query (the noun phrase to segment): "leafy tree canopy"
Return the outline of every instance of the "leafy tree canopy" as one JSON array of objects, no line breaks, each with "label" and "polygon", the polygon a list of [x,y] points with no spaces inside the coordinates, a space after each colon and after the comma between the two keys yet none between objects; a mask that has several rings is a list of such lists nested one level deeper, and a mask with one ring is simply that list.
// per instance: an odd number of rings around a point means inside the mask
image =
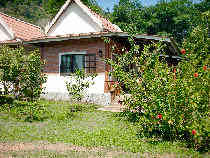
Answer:
[{"label": "leafy tree canopy", "polygon": [[194,26],[197,26],[200,22],[201,17],[203,13],[210,10],[210,2],[207,0],[203,0],[199,3],[195,3],[191,0],[170,0],[168,1],[164,0],[160,0],[156,5],[148,7],[144,7],[140,4],[140,0],[120,0],[119,5],[115,5],[112,15],[112,21],[121,27],[122,31],[128,31],[131,27],[134,32],[139,33],[157,34],[161,35],[165,35],[174,37],[179,43],[187,36]]}]

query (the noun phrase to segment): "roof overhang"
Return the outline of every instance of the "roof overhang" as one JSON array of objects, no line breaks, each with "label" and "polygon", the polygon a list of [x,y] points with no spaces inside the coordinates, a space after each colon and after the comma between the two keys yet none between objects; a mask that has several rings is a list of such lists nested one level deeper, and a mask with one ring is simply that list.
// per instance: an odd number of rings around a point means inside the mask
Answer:
[{"label": "roof overhang", "polygon": [[[34,45],[38,45],[46,43],[46,44],[52,42],[58,42],[72,40],[86,39],[95,38],[126,38],[126,39],[130,37],[130,36],[128,33],[124,32],[96,32],[92,33],[88,33],[76,34],[72,34],[60,36],[46,36],[34,39],[22,41],[16,41],[11,42],[9,41],[6,43],[0,43],[1,44],[17,45],[21,43],[21,44],[25,45],[30,44]],[[173,38],[157,36],[155,35],[138,34],[134,36],[135,39],[146,40],[156,41],[160,41],[168,43],[172,46],[173,49],[178,55],[179,49],[176,44],[176,43],[173,39]]]},{"label": "roof overhang", "polygon": [[[33,39],[29,41],[23,41],[23,43],[28,44],[32,44],[45,43],[54,42],[70,40],[75,39],[86,39],[93,38],[110,37],[114,37],[127,38],[131,36],[127,33],[123,32],[113,32],[115,33],[109,32],[98,32],[96,33],[92,33],[76,34],[72,34],[61,36],[47,36],[37,39]],[[162,37],[153,35],[149,35],[140,34],[133,36],[137,39],[143,39],[159,41],[170,42],[168,43],[172,42],[172,39],[167,37]]]}]

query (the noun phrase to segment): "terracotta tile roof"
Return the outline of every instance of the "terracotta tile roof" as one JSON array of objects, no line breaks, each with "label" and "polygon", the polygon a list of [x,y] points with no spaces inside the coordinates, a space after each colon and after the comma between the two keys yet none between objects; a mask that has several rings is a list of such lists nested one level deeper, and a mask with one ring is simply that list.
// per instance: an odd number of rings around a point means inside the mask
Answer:
[{"label": "terracotta tile roof", "polygon": [[12,32],[13,32],[16,39],[29,40],[34,38],[38,38],[44,36],[44,32],[43,34],[40,28],[40,27],[34,25],[20,20],[13,17],[12,17],[0,12],[0,16],[3,20],[8,26]]},{"label": "terracotta tile roof", "polygon": [[49,31],[55,24],[60,17],[71,4],[73,2],[74,2],[84,11],[94,20],[95,20],[96,23],[101,24],[103,29],[102,31],[113,32],[122,32],[120,28],[117,25],[113,24],[108,20],[104,18],[98,14],[93,11],[85,5],[79,0],[67,0],[65,4],[62,6],[60,10],[52,21],[47,28],[46,33],[50,32]]}]

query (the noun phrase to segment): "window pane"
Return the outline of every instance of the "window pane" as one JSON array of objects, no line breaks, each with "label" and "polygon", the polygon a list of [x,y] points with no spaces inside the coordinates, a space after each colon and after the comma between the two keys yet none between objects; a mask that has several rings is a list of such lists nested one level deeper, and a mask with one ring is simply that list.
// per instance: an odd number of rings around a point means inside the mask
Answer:
[{"label": "window pane", "polygon": [[69,55],[62,55],[61,58],[60,72],[63,73],[70,73],[71,71],[71,56]]},{"label": "window pane", "polygon": [[85,57],[85,71],[88,73],[95,73],[96,71],[96,55],[94,54],[87,54]]},{"label": "window pane", "polygon": [[74,65],[73,63],[74,72],[77,68],[78,69],[82,70],[84,67],[84,63],[83,65],[84,61],[83,58],[84,60],[84,55],[73,55],[73,61]]},{"label": "window pane", "polygon": [[69,54],[65,54],[67,55],[62,55],[61,57],[60,72],[62,73],[69,74],[67,73],[72,73],[76,71],[78,69],[82,70],[84,67],[85,60],[84,62],[85,55],[79,55]]}]

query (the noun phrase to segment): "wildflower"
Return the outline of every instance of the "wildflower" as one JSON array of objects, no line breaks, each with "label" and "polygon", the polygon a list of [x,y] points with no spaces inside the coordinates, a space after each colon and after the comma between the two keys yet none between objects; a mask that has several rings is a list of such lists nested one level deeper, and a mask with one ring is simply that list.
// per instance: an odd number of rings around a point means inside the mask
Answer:
[{"label": "wildflower", "polygon": [[121,106],[122,102],[121,100],[120,100],[118,100],[118,104],[120,104]]},{"label": "wildflower", "polygon": [[162,119],[162,115],[160,114],[158,114],[157,117],[158,119]]},{"label": "wildflower", "polygon": [[198,73],[194,73],[194,77],[198,77],[200,75]]},{"label": "wildflower", "polygon": [[181,54],[184,54],[182,55],[186,54],[186,50],[185,49],[181,49]]},{"label": "wildflower", "polygon": [[169,119],[168,124],[173,124],[172,120],[170,120]]},{"label": "wildflower", "polygon": [[206,71],[207,70],[207,66],[203,66],[203,70]]},{"label": "wildflower", "polygon": [[176,68],[174,68],[173,72],[176,73]]},{"label": "wildflower", "polygon": [[194,128],[192,131],[192,135],[195,135],[196,134],[196,130]]}]

